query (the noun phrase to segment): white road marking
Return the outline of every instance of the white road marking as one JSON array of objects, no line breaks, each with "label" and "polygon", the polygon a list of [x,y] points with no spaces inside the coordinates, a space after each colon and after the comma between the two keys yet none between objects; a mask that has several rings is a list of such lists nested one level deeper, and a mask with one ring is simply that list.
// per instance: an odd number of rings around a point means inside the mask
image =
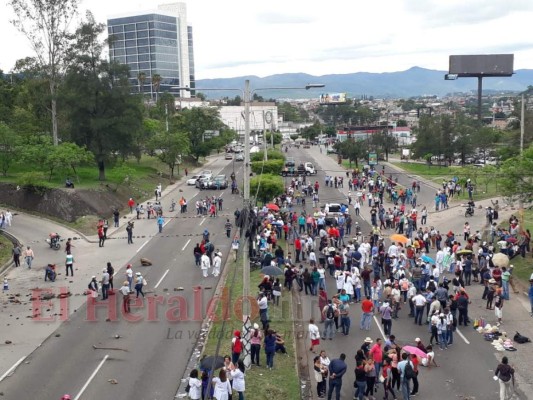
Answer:
[{"label": "white road marking", "polygon": [[171,220],[170,217],[169,220],[168,218],[166,222],[164,222],[163,227],[167,225]]},{"label": "white road marking", "polygon": [[205,216],[200,223],[199,225],[201,226],[206,220]]},{"label": "white road marking", "polygon": [[458,328],[456,328],[456,331],[459,336],[463,339],[466,344],[470,344],[470,343],[466,337],[462,334]]},{"label": "white road marking", "polygon": [[106,354],[95,370],[93,372],[80,391],[74,399],[75,400],[79,400],[91,382],[94,378],[105,362],[108,358],[110,356]]},{"label": "white road marking", "polygon": [[169,270],[168,268],[163,275],[154,287],[154,289],[157,289],[160,284],[166,276],[168,274]]},{"label": "white road marking", "polygon": [[138,253],[149,241],[150,240],[146,240],[137,250],[136,252]]},{"label": "white road marking", "polygon": [[384,340],[387,340],[386,335],[385,335],[380,323],[379,322],[376,316],[374,314],[373,318],[376,323],[377,326]]},{"label": "white road marking", "polygon": [[225,192],[221,192],[219,196],[220,197],[222,197],[224,193]]},{"label": "white road marking", "polygon": [[0,377],[0,382],[4,380],[4,379],[12,374],[21,363],[25,360],[26,356],[25,356],[20,359],[8,370]]},{"label": "white road marking", "polygon": [[181,251],[184,251],[185,249],[191,241],[191,239],[189,239],[182,248]]}]

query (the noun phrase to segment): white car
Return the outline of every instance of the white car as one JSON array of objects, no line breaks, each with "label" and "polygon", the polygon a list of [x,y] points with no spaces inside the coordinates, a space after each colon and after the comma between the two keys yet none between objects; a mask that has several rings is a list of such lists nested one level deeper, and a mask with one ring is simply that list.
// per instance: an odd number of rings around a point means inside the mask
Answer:
[{"label": "white car", "polygon": [[200,172],[200,176],[201,175],[204,177],[211,178],[213,175],[211,170],[204,170]]},{"label": "white car", "polygon": [[200,175],[193,175],[192,177],[187,180],[187,185],[195,186],[194,185],[196,184],[196,180],[200,178],[202,176]]}]

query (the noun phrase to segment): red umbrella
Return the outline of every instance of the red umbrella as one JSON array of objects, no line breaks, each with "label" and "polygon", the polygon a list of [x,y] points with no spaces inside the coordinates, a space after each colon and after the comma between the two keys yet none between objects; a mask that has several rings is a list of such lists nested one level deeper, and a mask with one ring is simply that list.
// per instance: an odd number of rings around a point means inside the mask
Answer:
[{"label": "red umbrella", "polygon": [[276,212],[279,211],[279,206],[273,203],[268,203],[266,206],[269,210],[276,211]]}]

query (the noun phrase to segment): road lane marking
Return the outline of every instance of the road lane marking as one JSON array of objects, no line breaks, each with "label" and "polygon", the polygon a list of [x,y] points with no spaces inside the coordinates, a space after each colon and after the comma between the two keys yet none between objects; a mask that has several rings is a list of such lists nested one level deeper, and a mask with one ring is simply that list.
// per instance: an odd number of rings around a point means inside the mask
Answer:
[{"label": "road lane marking", "polygon": [[466,337],[462,334],[458,328],[456,328],[456,331],[459,336],[464,340],[466,344],[470,344],[470,343]]},{"label": "road lane marking", "polygon": [[154,287],[154,289],[157,289],[160,284],[166,276],[168,274],[169,270],[168,268],[163,275]]},{"label": "road lane marking", "polygon": [[219,196],[220,197],[222,197],[224,193],[225,192],[221,192]]},{"label": "road lane marking", "polygon": [[105,362],[108,358],[110,356],[106,354],[95,370],[93,372],[80,391],[74,399],[75,400],[79,400],[87,388],[94,378]]},{"label": "road lane marking", "polygon": [[184,251],[185,249],[191,241],[191,239],[189,239],[182,248],[181,251]]},{"label": "road lane marking", "polygon": [[11,375],[21,363],[25,360],[26,356],[25,356],[20,359],[7,371],[0,377],[0,382],[2,382],[6,377],[11,376]]},{"label": "road lane marking", "polygon": [[376,323],[377,326],[381,334],[385,341],[387,338],[378,320],[376,316],[374,314],[373,318]]},{"label": "road lane marking", "polygon": [[146,240],[137,250],[136,252],[138,253],[149,241],[150,240]]},{"label": "road lane marking", "polygon": [[166,222],[164,222],[163,227],[167,225],[171,220],[170,217],[169,220],[168,218]]},{"label": "road lane marking", "polygon": [[199,225],[201,226],[206,220],[205,216],[200,223]]}]

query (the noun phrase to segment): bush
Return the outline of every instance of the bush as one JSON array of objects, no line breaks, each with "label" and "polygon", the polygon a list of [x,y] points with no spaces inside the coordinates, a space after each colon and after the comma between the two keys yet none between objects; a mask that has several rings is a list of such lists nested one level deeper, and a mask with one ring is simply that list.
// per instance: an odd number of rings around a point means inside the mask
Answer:
[{"label": "bush", "polygon": [[266,161],[255,161],[251,163],[251,168],[253,173],[260,174],[269,174],[278,175],[283,171],[284,160],[280,159],[276,159],[270,160]]},{"label": "bush", "polygon": [[[281,151],[273,149],[269,149],[267,152],[268,160],[284,160],[285,158],[284,154]],[[261,152],[251,154],[251,161],[253,162],[258,161],[262,161],[264,158],[264,154],[261,150]]]},{"label": "bush", "polygon": [[253,177],[250,181],[250,190],[251,196],[255,196],[257,200],[260,200],[264,203],[270,202],[273,198],[282,194],[284,190],[284,185],[282,177],[278,175],[267,174],[263,174],[258,176]]}]

